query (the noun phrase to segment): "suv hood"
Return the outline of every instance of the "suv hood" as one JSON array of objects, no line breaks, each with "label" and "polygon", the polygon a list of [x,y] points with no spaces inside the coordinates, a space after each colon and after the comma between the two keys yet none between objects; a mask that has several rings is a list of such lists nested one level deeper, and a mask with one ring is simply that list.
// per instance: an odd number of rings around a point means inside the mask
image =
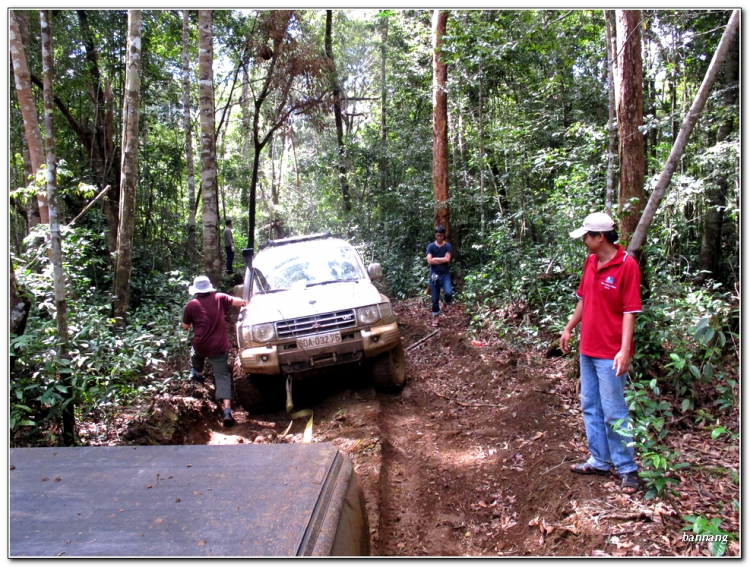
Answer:
[{"label": "suv hood", "polygon": [[243,310],[246,314],[245,324],[254,324],[295,318],[355,308],[379,303],[385,300],[370,281],[366,279],[356,281],[334,283],[265,294],[255,294]]}]

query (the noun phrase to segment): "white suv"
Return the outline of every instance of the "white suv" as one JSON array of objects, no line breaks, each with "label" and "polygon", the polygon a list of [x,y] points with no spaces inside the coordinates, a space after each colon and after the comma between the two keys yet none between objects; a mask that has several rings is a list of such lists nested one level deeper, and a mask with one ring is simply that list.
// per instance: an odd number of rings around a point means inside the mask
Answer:
[{"label": "white suv", "polygon": [[248,304],[241,309],[237,325],[240,373],[235,373],[235,387],[238,402],[248,411],[266,410],[269,392],[276,390],[287,380],[289,390],[292,380],[315,377],[346,364],[369,364],[376,388],[387,391],[399,391],[405,383],[405,358],[398,327],[389,299],[378,291],[371,280],[382,278],[380,264],[371,264],[366,269],[357,251],[346,241],[325,233],[270,241],[253,259],[252,274],[246,275],[243,295]]}]

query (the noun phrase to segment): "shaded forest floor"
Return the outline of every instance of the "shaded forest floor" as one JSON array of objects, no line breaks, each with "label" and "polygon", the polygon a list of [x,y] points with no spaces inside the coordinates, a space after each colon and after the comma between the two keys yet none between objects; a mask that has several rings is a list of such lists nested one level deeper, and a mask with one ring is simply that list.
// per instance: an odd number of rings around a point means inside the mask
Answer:
[{"label": "shaded forest floor", "polygon": [[[407,353],[407,385],[400,395],[378,394],[361,376],[350,373],[332,378],[325,389],[294,385],[295,408],[314,410],[313,442],[331,442],[352,459],[365,494],[374,556],[710,556],[709,543],[683,542],[683,514],[693,514],[722,520],[721,528],[739,538],[739,515],[731,501],[739,501],[739,440],[711,439],[710,430],[696,428],[688,419],[673,425],[665,442],[692,466],[673,473],[677,498],[644,500],[642,491],[634,495],[621,494],[617,478],[579,475],[569,472],[569,463],[585,460],[587,453],[572,357],[546,358],[544,351],[513,350],[494,337],[467,337],[468,316],[457,305],[433,335],[427,303],[419,299],[394,303]],[[101,443],[159,443],[216,444],[301,442],[306,418],[291,423],[284,412],[254,416],[235,408],[236,427],[222,428],[209,374],[207,387],[182,382],[177,391],[136,416],[122,416],[132,423],[115,438],[101,439]],[[739,541],[731,541],[726,555],[740,555]],[[731,420],[739,420],[736,407]]]}]

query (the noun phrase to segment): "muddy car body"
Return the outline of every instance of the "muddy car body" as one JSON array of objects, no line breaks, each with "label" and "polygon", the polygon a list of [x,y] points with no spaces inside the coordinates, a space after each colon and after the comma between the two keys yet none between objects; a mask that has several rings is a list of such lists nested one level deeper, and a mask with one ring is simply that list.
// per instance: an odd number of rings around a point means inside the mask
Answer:
[{"label": "muddy car body", "polygon": [[347,242],[326,233],[272,241],[254,258],[251,272],[246,279],[244,294],[248,304],[240,310],[237,326],[239,372],[234,375],[238,402],[249,411],[259,410],[268,405],[269,393],[288,380],[323,379],[326,374],[345,365],[368,365],[376,386],[385,390],[399,390],[404,384],[404,354],[397,323],[389,299],[373,285],[372,280],[380,277],[380,264],[371,264],[366,269],[357,251]]}]

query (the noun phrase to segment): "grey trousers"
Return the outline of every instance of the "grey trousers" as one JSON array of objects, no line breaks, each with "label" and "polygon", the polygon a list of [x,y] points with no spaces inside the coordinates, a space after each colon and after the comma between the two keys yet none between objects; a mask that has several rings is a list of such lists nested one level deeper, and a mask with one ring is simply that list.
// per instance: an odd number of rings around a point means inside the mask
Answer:
[{"label": "grey trousers", "polygon": [[215,399],[218,401],[225,399],[232,400],[232,378],[227,366],[228,358],[228,353],[224,353],[212,356],[206,357],[199,355],[191,346],[191,355],[190,359],[192,367],[199,373],[203,372],[205,360],[208,359],[213,369],[215,381]]}]

